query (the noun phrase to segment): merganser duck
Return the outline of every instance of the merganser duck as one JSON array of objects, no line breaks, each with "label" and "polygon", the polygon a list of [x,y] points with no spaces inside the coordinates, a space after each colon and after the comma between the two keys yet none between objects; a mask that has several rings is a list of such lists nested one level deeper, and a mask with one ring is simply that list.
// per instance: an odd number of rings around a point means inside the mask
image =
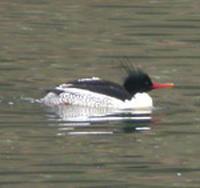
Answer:
[{"label": "merganser duck", "polygon": [[162,84],[154,82],[153,83],[149,76],[146,73],[139,69],[129,70],[128,75],[125,80],[122,86],[116,83],[109,81],[96,77],[88,78],[84,78],[72,81],[62,84],[58,86],[53,89],[50,89],[45,97],[41,99],[41,102],[48,106],[67,105],[76,105],[88,107],[96,107],[124,109],[148,109],[153,107],[152,98],[146,92],[150,91],[154,89],[165,88],[170,88],[174,87],[174,83],[166,83]]}]

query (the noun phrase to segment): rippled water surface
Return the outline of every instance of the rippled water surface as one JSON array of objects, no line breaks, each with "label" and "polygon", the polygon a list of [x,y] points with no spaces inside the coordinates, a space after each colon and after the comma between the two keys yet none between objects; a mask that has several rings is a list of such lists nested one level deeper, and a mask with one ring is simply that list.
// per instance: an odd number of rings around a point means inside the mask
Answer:
[{"label": "rippled water surface", "polygon": [[[116,1],[112,0],[108,1],[86,1],[20,0],[0,1],[0,7],[0,166],[0,187],[43,187],[139,187],[143,188],[168,187],[200,187],[200,149],[199,145],[200,125],[200,83],[199,79],[200,61],[200,37],[199,33],[200,25],[200,2],[195,0],[170,0],[160,1],[156,0]],[[34,102],[34,100],[43,97],[47,89],[68,80],[89,76],[99,76],[119,83],[126,76],[120,66],[121,62],[132,63],[142,68],[150,74],[153,80],[164,82],[172,81],[177,85],[175,89],[156,91],[151,92],[155,106],[150,121],[120,121],[111,119],[102,122],[66,122],[54,111]]]}]

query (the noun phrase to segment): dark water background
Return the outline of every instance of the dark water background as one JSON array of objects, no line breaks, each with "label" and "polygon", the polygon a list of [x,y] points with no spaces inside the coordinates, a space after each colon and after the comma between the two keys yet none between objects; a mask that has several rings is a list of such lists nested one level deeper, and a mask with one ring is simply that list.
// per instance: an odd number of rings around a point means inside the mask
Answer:
[{"label": "dark water background", "polygon": [[[196,188],[200,186],[200,142],[199,138],[200,132],[200,83],[199,79],[200,67],[200,1],[192,0],[169,0],[161,1],[157,0],[113,1],[97,0],[93,1],[35,0],[0,0],[0,187],[36,187],[40,188],[61,187],[133,187],[149,188],[164,187]],[[156,108],[153,114],[153,120],[148,126],[151,130],[135,132],[132,128],[136,125],[119,122],[97,123],[90,126],[83,124],[68,127],[46,108],[36,103],[32,103],[32,99],[41,98],[44,94],[44,90],[68,80],[89,76],[99,76],[119,83],[125,75],[120,68],[120,62],[130,62],[140,66],[150,74],[153,80],[164,82],[172,81],[177,85],[176,89],[156,91],[151,92]],[[75,129],[80,132],[95,132],[102,131],[102,134],[66,134]]]}]

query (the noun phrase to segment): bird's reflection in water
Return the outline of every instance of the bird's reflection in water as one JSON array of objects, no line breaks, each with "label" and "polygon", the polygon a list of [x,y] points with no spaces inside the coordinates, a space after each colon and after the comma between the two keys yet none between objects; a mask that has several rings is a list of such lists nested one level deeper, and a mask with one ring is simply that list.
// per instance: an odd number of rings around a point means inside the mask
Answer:
[{"label": "bird's reflection in water", "polygon": [[124,132],[128,133],[136,131],[143,131],[150,130],[149,124],[151,120],[152,109],[128,110],[122,110],[107,108],[97,108],[85,107],[69,105],[61,105],[55,106],[50,108],[52,112],[58,116],[57,119],[59,122],[59,131],[58,135],[87,135],[112,134],[120,132]]}]

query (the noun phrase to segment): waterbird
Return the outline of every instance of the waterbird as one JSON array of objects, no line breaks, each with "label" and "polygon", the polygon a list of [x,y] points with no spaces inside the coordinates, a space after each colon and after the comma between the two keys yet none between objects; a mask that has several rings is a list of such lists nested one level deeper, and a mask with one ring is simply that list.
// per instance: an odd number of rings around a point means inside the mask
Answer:
[{"label": "waterbird", "polygon": [[101,107],[105,108],[124,109],[131,109],[135,110],[140,109],[153,109],[153,102],[151,96],[146,92],[156,89],[167,88],[171,88],[175,86],[174,83],[163,83],[153,82],[148,74],[139,68],[133,69],[127,69],[127,75],[122,85],[111,81],[106,80],[96,77],[83,78],[67,82],[56,87],[52,89],[48,89],[46,95],[40,101],[44,104],[48,106],[69,105],[75,105],[80,106],[100,108]]}]

